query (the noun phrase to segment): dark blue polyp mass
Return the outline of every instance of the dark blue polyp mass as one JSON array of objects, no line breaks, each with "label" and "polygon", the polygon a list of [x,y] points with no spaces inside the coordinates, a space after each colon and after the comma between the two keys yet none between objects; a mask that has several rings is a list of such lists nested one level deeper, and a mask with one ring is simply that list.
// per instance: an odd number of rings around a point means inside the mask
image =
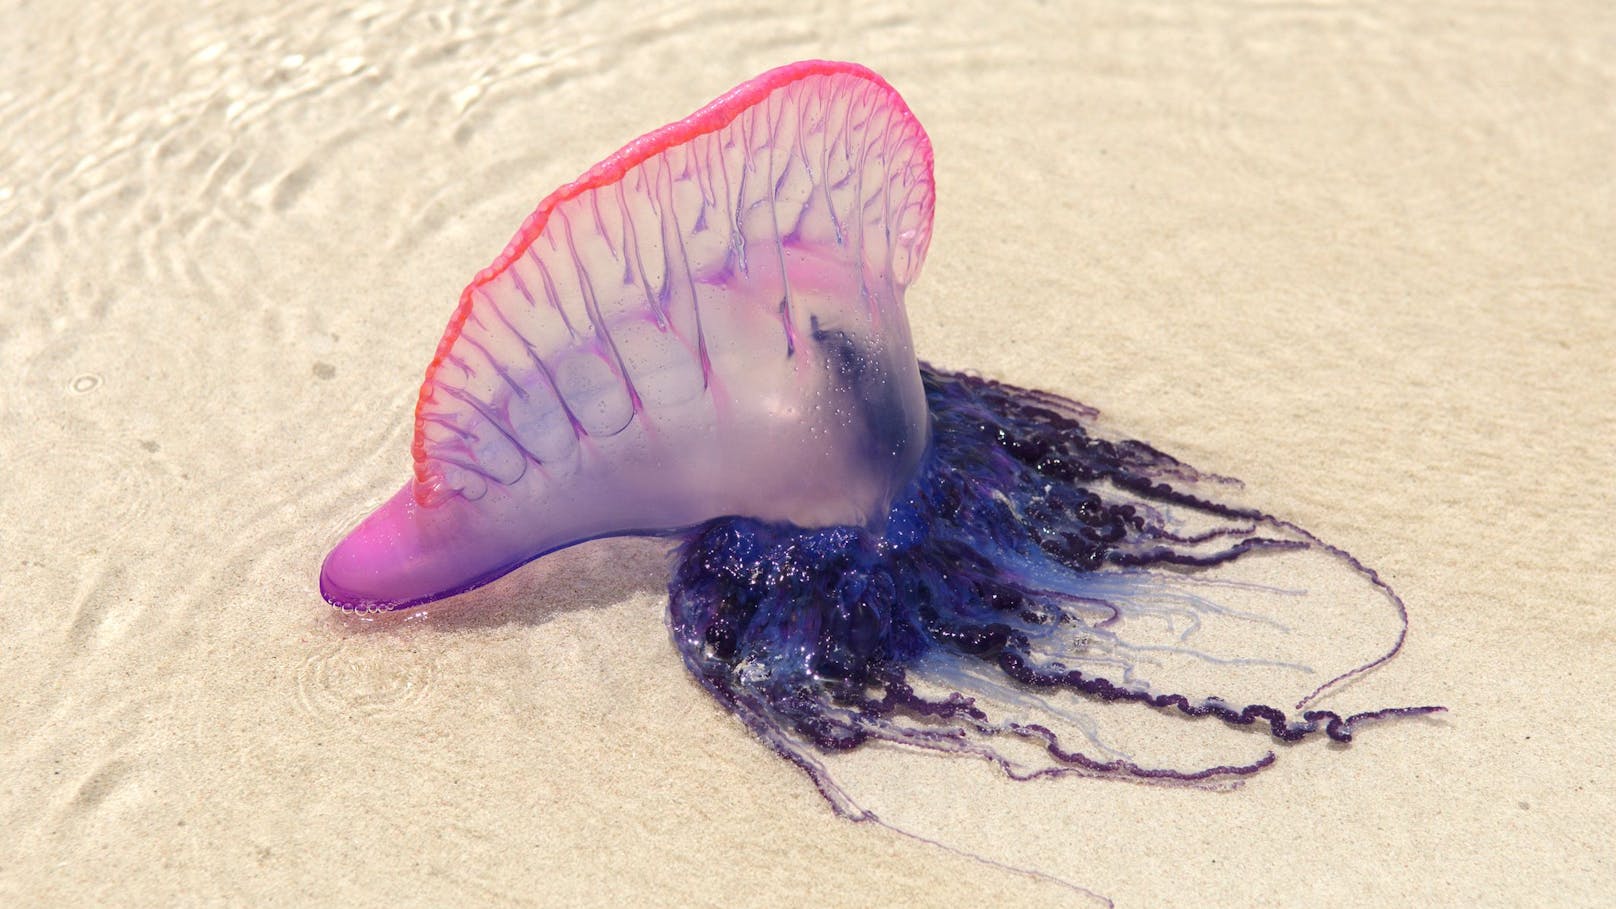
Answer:
[{"label": "dark blue polyp mass", "polygon": [[[1129,717],[1112,729],[1094,711],[1143,711],[1259,728],[1287,743],[1320,733],[1343,743],[1366,720],[1429,713],[1440,707],[1394,708],[1347,716],[1306,706],[1326,689],[1388,659],[1400,648],[1407,619],[1401,601],[1370,569],[1291,523],[1214,498],[1234,482],[1206,475],[1140,441],[1106,439],[1090,431],[1096,412],[1058,396],[922,365],[934,440],[918,477],[896,500],[882,533],[847,526],[811,530],[741,518],[718,519],[698,529],[681,545],[669,591],[671,632],[687,666],[704,687],[775,750],[805,770],[840,813],[864,816],[815,756],[880,741],[991,759],[1016,778],[1071,774],[1213,784],[1253,773],[1274,761],[1272,750],[1244,759],[1152,762],[1128,747]],[[1304,650],[1329,658],[1329,635],[1290,633],[1289,624],[1330,625],[1312,612],[1329,607],[1303,592],[1239,578],[1286,576],[1283,559],[1304,559],[1359,593],[1335,604],[1347,608],[1379,605],[1386,649],[1327,669],[1298,662]],[[1277,706],[1251,699],[1254,691],[1290,691]],[[1015,757],[997,743],[1032,744]],[[1233,571],[1245,559],[1255,572]],[[1201,645],[1214,638],[1236,646]]]}]

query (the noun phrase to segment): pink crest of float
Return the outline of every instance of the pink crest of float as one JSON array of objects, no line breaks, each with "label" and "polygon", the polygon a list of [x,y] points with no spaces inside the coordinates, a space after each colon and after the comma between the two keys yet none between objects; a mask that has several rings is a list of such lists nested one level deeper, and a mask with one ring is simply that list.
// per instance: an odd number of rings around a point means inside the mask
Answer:
[{"label": "pink crest of float", "polygon": [[603,188],[619,186],[632,171],[693,142],[731,127],[741,115],[754,111],[776,92],[812,79],[823,81],[820,92],[848,93],[864,82],[870,95],[866,116],[888,116],[888,130],[902,130],[912,147],[913,186],[920,188],[913,201],[915,237],[910,245],[912,259],[898,281],[906,286],[919,270],[929,245],[935,208],[932,149],[928,137],[900,95],[882,77],[866,67],[852,63],[810,60],[779,67],[745,82],[690,115],[637,138],[589,169],[582,177],[553,191],[539,203],[498,257],[466,286],[426,373],[417,401],[412,451],[416,480],[415,497],[423,505],[442,499],[443,480],[428,451],[426,428],[439,372],[461,335],[466,321],[475,311],[478,291],[503,275],[548,231],[553,213],[566,204]]}]

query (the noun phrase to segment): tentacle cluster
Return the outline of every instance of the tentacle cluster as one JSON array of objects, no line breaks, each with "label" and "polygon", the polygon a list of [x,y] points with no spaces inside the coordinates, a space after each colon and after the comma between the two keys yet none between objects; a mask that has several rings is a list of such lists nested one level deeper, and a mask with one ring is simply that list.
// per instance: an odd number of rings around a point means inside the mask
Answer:
[{"label": "tentacle cluster", "polygon": [[[1208,492],[1236,485],[1202,473],[1142,442],[1104,438],[1093,430],[1095,412],[1057,396],[923,367],[934,443],[922,473],[897,501],[881,534],[850,526],[808,530],[742,518],[709,521],[685,540],[670,588],[670,625],[676,645],[698,681],[779,752],[807,770],[838,811],[858,813],[816,757],[879,740],[988,758],[1017,778],[1068,772],[1202,783],[1252,773],[1272,762],[1273,753],[1192,764],[1143,758],[1151,740],[1088,709],[1103,701],[1133,701],[1166,713],[1216,718],[1233,727],[1260,724],[1279,740],[1296,741],[1318,732],[1346,742],[1358,721],[1436,708],[1402,708],[1348,716],[1303,706],[1334,681],[1387,658],[1400,646],[1406,621],[1400,601],[1363,566],[1296,527],[1256,510],[1219,502]],[[1308,553],[1380,604],[1377,648],[1336,667],[1302,664],[1297,657],[1331,659],[1330,646],[1286,619],[1310,598],[1226,568],[1270,559],[1258,578],[1275,578],[1276,559]],[[1296,699],[1292,714],[1259,698],[1275,690]]]}]

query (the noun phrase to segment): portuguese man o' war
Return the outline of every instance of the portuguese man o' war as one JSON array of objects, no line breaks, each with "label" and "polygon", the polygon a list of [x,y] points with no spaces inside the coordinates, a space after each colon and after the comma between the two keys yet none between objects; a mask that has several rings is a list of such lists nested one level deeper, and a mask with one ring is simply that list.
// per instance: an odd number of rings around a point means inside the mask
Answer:
[{"label": "portuguese man o' war", "polygon": [[1250,754],[1249,726],[1287,742],[1321,733],[1343,742],[1367,719],[1428,713],[1441,708],[1395,708],[1346,716],[1312,706],[1324,693],[1390,659],[1401,647],[1408,619],[1401,600],[1371,569],[1291,523],[1231,500],[1235,482],[1201,472],[1147,444],[1105,433],[1092,410],[1065,398],[918,363],[903,304],[927,252],[935,208],[930,139],[893,87],[863,66],[813,61],[778,68],[740,86],[689,117],[636,140],[542,201],[498,258],[466,287],[428,370],[416,404],[412,478],[329,554],[319,575],[322,595],[345,610],[397,610],[467,591],[556,549],[608,535],[655,534],[678,539],[668,604],[671,637],[695,679],[773,749],[805,770],[839,813],[868,818],[827,771],[826,757],[877,741],[989,759],[1015,779],[1067,774],[1215,785],[1262,769],[1274,753]]}]

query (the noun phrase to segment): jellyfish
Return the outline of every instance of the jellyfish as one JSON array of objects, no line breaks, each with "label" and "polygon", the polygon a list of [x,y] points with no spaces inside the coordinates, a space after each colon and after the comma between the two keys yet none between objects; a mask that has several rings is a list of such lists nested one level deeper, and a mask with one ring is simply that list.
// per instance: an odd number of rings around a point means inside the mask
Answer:
[{"label": "jellyfish", "polygon": [[1063,397],[917,361],[903,303],[929,249],[935,200],[932,145],[913,113],[886,80],[858,64],[805,61],[761,74],[684,119],[640,137],[544,199],[495,261],[466,287],[426,372],[414,410],[413,476],[330,552],[319,573],[322,596],[345,610],[399,610],[468,591],[560,548],[611,535],[657,535],[673,541],[667,620],[673,643],[695,681],[775,752],[800,767],[839,814],[869,818],[828,769],[827,758],[875,742],[988,760],[1016,779],[1071,775],[1191,785],[1237,780],[1273,763],[1274,749],[1252,753],[1251,740],[1291,742],[1319,734],[1345,742],[1367,721],[1434,712],[1438,707],[1397,707],[1343,716],[1314,702],[1398,654],[1407,628],[1405,604],[1372,569],[1293,523],[1244,502],[1239,484],[1108,430],[1096,411]]}]

